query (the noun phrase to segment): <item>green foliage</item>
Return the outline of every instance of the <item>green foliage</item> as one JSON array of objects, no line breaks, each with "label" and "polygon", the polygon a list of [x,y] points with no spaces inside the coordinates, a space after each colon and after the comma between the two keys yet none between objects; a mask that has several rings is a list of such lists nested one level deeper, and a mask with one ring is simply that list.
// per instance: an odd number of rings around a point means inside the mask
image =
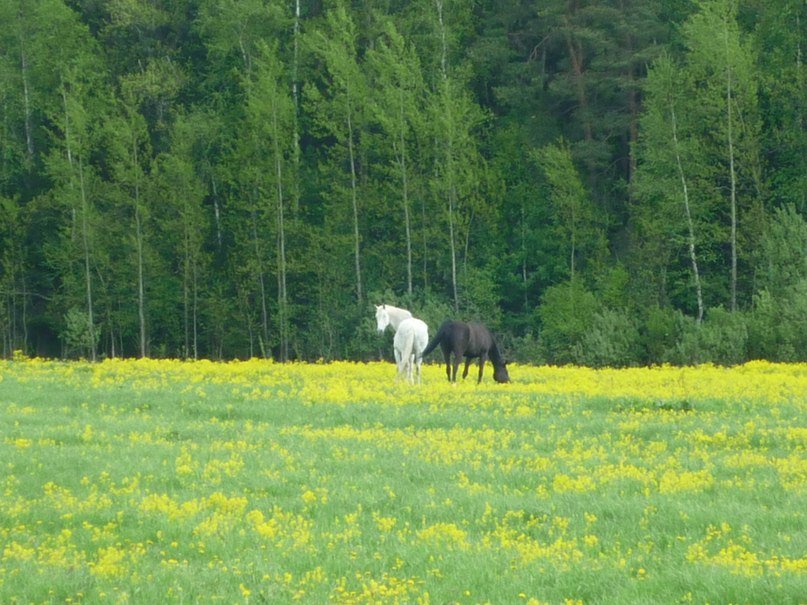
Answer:
[{"label": "green foliage", "polygon": [[673,309],[654,306],[647,311],[642,327],[640,340],[644,349],[644,357],[650,364],[659,364],[671,361],[671,354],[680,338],[686,320],[681,312]]},{"label": "green foliage", "polygon": [[[746,356],[801,360],[804,356],[804,283],[807,278],[805,82],[802,54],[807,7],[797,0],[769,3],[723,0],[627,3],[511,2],[287,2],[280,0],[181,0],[177,2],[32,0],[0,3],[0,311],[3,353],[63,354],[61,324],[71,308],[86,309],[98,331],[97,354],[225,357],[374,358],[387,353],[366,329],[368,292],[395,292],[437,326],[448,315],[479,319],[493,326],[516,357],[561,363],[614,364],[742,360]],[[736,297],[738,313],[713,312],[697,325],[705,307],[731,307]]]},{"label": "green foliage", "polygon": [[484,323],[494,330],[500,328],[501,318],[501,295],[497,286],[494,270],[487,268],[469,267],[461,272],[460,281],[461,298],[463,302],[462,313],[466,318],[473,319]]},{"label": "green foliage", "polygon": [[753,309],[748,313],[749,359],[768,359],[780,361],[797,361],[802,359],[807,340],[807,280],[802,280],[777,297],[772,296],[768,290],[764,290],[755,296]]},{"label": "green foliage", "polygon": [[746,361],[749,335],[744,314],[730,312],[720,307],[707,311],[707,320],[700,324],[689,318],[684,319],[681,338],[674,351],[670,355],[669,361],[678,364],[694,364],[710,362],[726,365],[735,365]]},{"label": "green foliage", "polygon": [[593,264],[600,260],[604,247],[602,233],[597,222],[596,213],[586,190],[573,163],[571,152],[567,143],[563,140],[537,151],[533,156],[545,173],[549,186],[554,213],[556,232],[561,241],[567,243],[566,254],[568,259],[569,275],[571,280],[575,280],[575,274],[581,265]]},{"label": "green foliage", "polygon": [[83,357],[87,357],[94,349],[98,345],[100,333],[97,326],[90,324],[87,312],[76,307],[71,307],[64,316],[64,325],[61,334],[65,355],[69,357],[76,355]]},{"label": "green foliage", "polygon": [[574,346],[575,363],[592,367],[622,367],[635,365],[641,360],[641,355],[639,333],[632,318],[626,312],[609,309],[605,309],[594,314],[591,327],[584,333],[578,344]]},{"label": "green foliage", "polygon": [[789,205],[775,209],[761,243],[762,266],[760,272],[760,286],[778,294],[807,278],[807,222],[801,214],[797,212],[793,205]]},{"label": "green foliage", "polygon": [[558,364],[576,363],[580,361],[579,356],[582,352],[583,341],[587,334],[594,329],[599,305],[594,295],[579,281],[569,281],[547,289],[542,299],[539,314],[541,322],[540,335],[546,357],[550,362]]}]

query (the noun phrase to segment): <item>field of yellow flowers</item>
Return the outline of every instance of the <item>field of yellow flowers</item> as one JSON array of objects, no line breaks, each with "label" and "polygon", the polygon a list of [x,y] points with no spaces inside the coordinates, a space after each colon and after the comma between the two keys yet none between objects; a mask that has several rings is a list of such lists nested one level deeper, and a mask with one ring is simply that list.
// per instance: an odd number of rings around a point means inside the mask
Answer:
[{"label": "field of yellow flowers", "polygon": [[164,361],[60,362],[19,358],[0,362],[0,603],[549,603],[553,604],[626,603],[804,603],[807,599],[807,365],[779,365],[757,362],[730,369],[714,367],[607,370],[511,366],[512,384],[448,384],[439,365],[425,366],[422,387],[396,383],[393,363],[277,364],[265,361],[223,363]]}]

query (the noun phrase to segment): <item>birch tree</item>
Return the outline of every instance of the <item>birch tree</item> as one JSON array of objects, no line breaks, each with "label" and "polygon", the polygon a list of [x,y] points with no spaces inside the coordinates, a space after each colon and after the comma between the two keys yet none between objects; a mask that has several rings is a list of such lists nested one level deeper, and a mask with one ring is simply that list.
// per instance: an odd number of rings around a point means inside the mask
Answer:
[{"label": "birch tree", "polygon": [[135,89],[137,85],[135,78],[124,81],[119,117],[114,121],[112,129],[115,136],[113,147],[115,158],[113,164],[115,172],[114,176],[119,194],[119,203],[125,208],[131,227],[127,239],[132,243],[135,280],[134,288],[137,302],[138,350],[140,357],[146,357],[148,353],[148,343],[146,297],[147,286],[146,251],[146,232],[150,211],[146,193],[147,167],[151,160],[151,154],[145,120],[139,112]]},{"label": "birch tree", "polygon": [[[477,146],[476,132],[484,120],[484,114],[471,98],[465,84],[463,68],[450,64],[450,42],[453,38],[444,0],[434,0],[432,7],[435,25],[434,34],[438,41],[436,48],[439,55],[437,76],[428,102],[434,145],[434,173],[432,181],[432,191],[435,199],[444,203],[450,262],[450,279],[452,298],[455,311],[459,310],[458,266],[463,232],[468,243],[475,204],[479,203],[480,182],[483,162]],[[466,261],[468,246],[465,245]]]},{"label": "birch tree", "polygon": [[534,154],[535,159],[546,175],[555,222],[555,227],[567,255],[569,280],[574,282],[580,270],[581,258],[584,265],[593,265],[603,252],[604,242],[602,231],[597,223],[596,214],[588,192],[586,190],[572,161],[571,151],[565,140],[558,143],[549,145]]},{"label": "birch tree", "polygon": [[309,101],[312,117],[320,132],[334,139],[334,143],[329,152],[330,160],[338,165],[343,165],[340,181],[333,184],[331,195],[349,207],[353,253],[354,287],[357,302],[363,301],[362,257],[359,198],[359,148],[366,115],[365,100],[367,96],[365,75],[358,62],[357,47],[358,31],[343,2],[338,2],[327,13],[322,28],[312,33],[310,40],[311,48],[323,65],[326,77],[321,91],[309,86]]},{"label": "birch tree", "polygon": [[737,0],[704,0],[698,3],[698,9],[683,27],[688,50],[686,67],[693,81],[695,101],[691,107],[703,126],[698,136],[710,152],[710,161],[721,168],[715,173],[714,184],[723,194],[728,209],[729,283],[729,307],[733,312],[738,307],[738,260],[740,255],[741,229],[740,220],[744,214],[748,223],[744,229],[749,248],[753,239],[759,238],[752,235],[758,227],[749,220],[753,212],[758,211],[763,189],[759,155],[759,121],[757,103],[757,82],[753,56],[748,45],[742,38],[737,21]]},{"label": "birch tree", "polygon": [[[228,230],[237,244],[230,249],[222,249],[235,281],[248,280],[238,284],[235,300],[242,310],[249,338],[249,355],[254,354],[255,320],[259,327],[257,337],[261,354],[268,356],[274,338],[272,334],[272,293],[270,265],[273,249],[279,245],[272,241],[275,221],[267,205],[271,195],[266,191],[274,181],[266,171],[265,143],[260,140],[266,125],[256,125],[251,106],[261,93],[255,89],[265,39],[287,39],[293,27],[288,3],[277,0],[205,0],[200,7],[197,26],[213,63],[212,77],[216,79],[215,90],[221,90],[239,100],[236,107],[225,105],[224,127],[230,154],[223,159],[221,172],[212,171],[213,201],[214,216],[218,234]],[[220,206],[219,198],[226,200]],[[291,86],[289,77],[286,88]]]},{"label": "birch tree", "polygon": [[7,357],[17,350],[26,351],[28,347],[27,328],[28,298],[26,279],[27,269],[24,254],[23,240],[21,236],[25,231],[23,213],[18,200],[0,195],[0,329],[2,333],[2,354]]},{"label": "birch tree", "polygon": [[202,320],[202,300],[205,295],[205,279],[208,275],[208,264],[204,249],[204,245],[208,224],[203,202],[205,191],[202,181],[196,170],[194,148],[200,146],[200,135],[205,130],[198,125],[202,117],[197,115],[178,116],[173,126],[171,151],[160,155],[156,163],[158,185],[157,192],[162,202],[166,217],[162,222],[164,237],[171,242],[170,249],[174,254],[173,270],[180,276],[183,340],[183,356],[197,359],[200,354],[200,328]]},{"label": "birch tree", "polygon": [[401,206],[406,254],[406,282],[408,295],[413,294],[413,238],[412,183],[416,174],[417,150],[414,138],[417,130],[424,130],[421,117],[424,108],[425,88],[418,58],[412,47],[407,44],[391,22],[387,22],[385,34],[369,52],[367,60],[373,79],[373,116],[381,128],[384,145],[390,147],[397,186],[397,192]]},{"label": "birch tree", "polygon": [[804,133],[807,122],[807,67],[805,61],[807,50],[807,3],[802,0],[783,0],[756,15],[756,26],[749,42],[753,45],[759,63],[760,97],[766,100],[764,111],[760,111],[765,131],[762,141],[763,155],[766,159],[771,193],[769,202],[791,203],[802,212],[807,211],[807,137]]},{"label": "birch tree", "polygon": [[294,157],[295,110],[293,94],[285,77],[284,66],[279,58],[277,45],[263,45],[256,61],[254,81],[249,86],[247,105],[248,128],[255,138],[255,160],[259,165],[262,173],[260,194],[267,208],[273,208],[274,220],[274,231],[276,235],[275,252],[277,284],[277,323],[279,340],[279,357],[283,362],[289,358],[289,311],[287,247],[287,229],[290,182],[296,181],[292,173],[295,168]]},{"label": "birch tree", "polygon": [[62,199],[66,201],[68,222],[63,227],[64,249],[53,252],[66,261],[62,266],[62,275],[68,288],[73,282],[73,276],[82,284],[86,322],[88,351],[91,359],[95,360],[97,356],[97,346],[99,337],[94,299],[94,275],[97,216],[94,192],[95,176],[88,158],[91,148],[91,114],[86,108],[87,84],[72,71],[66,71],[59,91],[62,102],[62,111],[53,116],[56,127],[54,131],[55,145],[48,161],[48,168]]},{"label": "birch tree", "polygon": [[[637,201],[633,212],[643,245],[650,251],[645,261],[656,268],[652,273],[665,274],[678,243],[683,240],[687,249],[696,304],[698,324],[702,321],[704,313],[703,289],[698,260],[698,238],[696,224],[704,211],[703,196],[699,166],[706,162],[696,142],[691,141],[692,127],[686,123],[691,109],[687,104],[691,87],[669,57],[664,56],[655,62],[649,73],[646,89],[645,111],[641,121],[642,136],[636,154],[640,164],[634,186]],[[702,200],[693,199],[693,195]]]}]

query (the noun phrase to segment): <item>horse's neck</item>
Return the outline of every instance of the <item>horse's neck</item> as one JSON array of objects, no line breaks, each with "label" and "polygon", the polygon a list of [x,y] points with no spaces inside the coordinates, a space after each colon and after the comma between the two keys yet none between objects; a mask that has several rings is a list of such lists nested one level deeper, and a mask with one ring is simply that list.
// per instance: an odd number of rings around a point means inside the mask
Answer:
[{"label": "horse's neck", "polygon": [[411,318],[412,314],[407,310],[387,305],[386,307],[388,315],[390,319],[390,323],[395,330],[397,331],[400,322],[407,318]]},{"label": "horse's neck", "polygon": [[504,365],[504,360],[496,344],[495,340],[493,340],[489,351],[489,356],[492,362],[496,367]]}]

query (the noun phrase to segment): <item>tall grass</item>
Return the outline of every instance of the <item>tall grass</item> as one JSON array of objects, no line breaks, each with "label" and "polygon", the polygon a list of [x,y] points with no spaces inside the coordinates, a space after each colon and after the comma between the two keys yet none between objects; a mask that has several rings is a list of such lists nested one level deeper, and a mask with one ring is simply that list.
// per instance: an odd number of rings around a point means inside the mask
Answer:
[{"label": "tall grass", "polygon": [[0,465],[0,603],[662,603],[803,603],[807,594],[807,366],[755,363],[731,369],[712,367],[620,370],[513,367],[511,385],[446,384],[441,368],[427,365],[422,388],[396,384],[391,364],[305,364],[113,361],[97,364],[19,360],[0,363]]}]

